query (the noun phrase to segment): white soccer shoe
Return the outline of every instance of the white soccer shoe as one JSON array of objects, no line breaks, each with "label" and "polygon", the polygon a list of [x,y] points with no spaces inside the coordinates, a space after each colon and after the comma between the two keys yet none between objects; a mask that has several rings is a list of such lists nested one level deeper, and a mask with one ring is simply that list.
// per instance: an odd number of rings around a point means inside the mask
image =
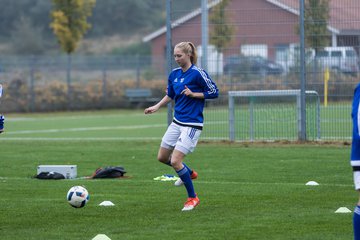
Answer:
[{"label": "white soccer shoe", "polygon": [[[182,186],[184,184],[182,180],[179,178],[179,179],[175,181],[174,185],[177,186]],[[198,175],[198,174],[197,172],[193,170],[192,174],[191,175],[191,179],[197,179]]]}]

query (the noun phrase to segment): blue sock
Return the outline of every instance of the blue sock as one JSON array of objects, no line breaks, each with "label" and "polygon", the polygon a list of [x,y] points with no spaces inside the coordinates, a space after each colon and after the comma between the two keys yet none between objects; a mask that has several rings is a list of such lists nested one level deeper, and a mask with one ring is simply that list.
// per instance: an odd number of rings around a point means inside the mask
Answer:
[{"label": "blue sock", "polygon": [[183,164],[186,169],[187,167],[188,172],[189,170],[190,176],[193,172],[184,162]]},{"label": "blue sock", "polygon": [[189,199],[190,198],[195,198],[196,196],[193,185],[190,175],[190,173],[186,167],[184,166],[181,170],[177,171],[176,171],[178,175],[183,182],[187,191]]},{"label": "blue sock", "polygon": [[[189,170],[190,176],[193,172],[184,162],[183,164],[186,169],[187,167],[188,172]],[[164,163],[167,165],[172,166],[171,163],[171,161],[166,162],[168,163]]]},{"label": "blue sock", "polygon": [[354,236],[354,240],[360,240],[360,206],[356,206],[356,207],[353,214],[353,226]]}]

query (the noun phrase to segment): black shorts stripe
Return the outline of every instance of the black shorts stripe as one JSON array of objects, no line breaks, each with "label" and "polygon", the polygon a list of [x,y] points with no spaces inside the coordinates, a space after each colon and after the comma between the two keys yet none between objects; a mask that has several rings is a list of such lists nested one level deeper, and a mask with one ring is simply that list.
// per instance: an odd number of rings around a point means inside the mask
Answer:
[{"label": "black shorts stripe", "polygon": [[198,126],[187,124],[179,123],[178,121],[174,120],[173,121],[174,123],[181,126],[194,128],[195,129],[201,130],[204,128],[202,126]]},{"label": "black shorts stripe", "polygon": [[360,171],[360,166],[354,166],[352,167],[354,172],[356,171]]}]

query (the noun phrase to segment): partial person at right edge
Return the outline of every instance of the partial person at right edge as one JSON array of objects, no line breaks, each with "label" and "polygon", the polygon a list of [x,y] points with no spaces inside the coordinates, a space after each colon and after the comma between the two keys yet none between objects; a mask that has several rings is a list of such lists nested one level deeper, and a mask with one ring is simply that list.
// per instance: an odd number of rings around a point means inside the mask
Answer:
[{"label": "partial person at right edge", "polygon": [[[5,118],[4,116],[0,114],[0,135],[3,131],[4,133],[4,124]],[[1,83],[0,86],[0,98],[2,97],[3,89]]]},{"label": "partial person at right edge", "polygon": [[[352,140],[350,161],[353,169],[353,174],[355,189],[360,193],[360,121],[360,110],[359,112],[360,104],[360,83],[355,87],[352,105],[352,112],[351,112],[353,127]],[[359,195],[359,199],[354,211],[353,216],[353,224],[354,240],[360,240],[360,194]]]}]

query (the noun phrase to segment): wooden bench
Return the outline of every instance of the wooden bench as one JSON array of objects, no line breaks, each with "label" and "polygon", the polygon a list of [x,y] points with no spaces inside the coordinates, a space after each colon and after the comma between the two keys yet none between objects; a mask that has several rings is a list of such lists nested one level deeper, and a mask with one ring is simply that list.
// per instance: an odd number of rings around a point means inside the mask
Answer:
[{"label": "wooden bench", "polygon": [[155,103],[159,101],[161,99],[153,97],[153,95],[151,89],[143,88],[133,88],[131,89],[126,89],[125,92],[125,96],[128,100],[131,106],[132,105],[137,104],[138,107],[145,103]]}]

